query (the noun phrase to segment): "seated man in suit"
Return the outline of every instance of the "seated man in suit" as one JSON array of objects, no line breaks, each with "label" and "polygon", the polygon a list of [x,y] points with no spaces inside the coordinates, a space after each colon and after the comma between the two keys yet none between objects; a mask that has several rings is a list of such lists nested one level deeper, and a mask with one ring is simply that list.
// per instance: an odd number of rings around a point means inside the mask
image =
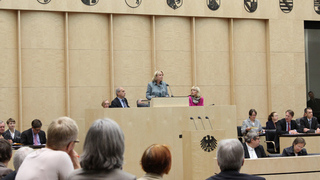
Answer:
[{"label": "seated man in suit", "polygon": [[0,139],[4,138],[5,127],[5,123],[4,122],[0,120]]},{"label": "seated man in suit", "polygon": [[13,118],[9,118],[6,122],[8,127],[8,130],[4,132],[4,135],[3,135],[5,139],[6,139],[11,143],[20,143],[20,138],[21,134],[20,131],[16,130],[15,127],[15,120]]},{"label": "seated man in suit", "polygon": [[294,112],[291,110],[287,110],[286,113],[285,118],[284,118],[280,120],[276,123],[276,131],[278,135],[287,134],[298,134],[299,128],[296,122],[296,121],[292,120],[293,116],[294,118]]},{"label": "seated man in suit", "polygon": [[111,104],[110,108],[129,108],[128,102],[126,98],[125,97],[126,93],[124,89],[125,88],[120,87],[116,89],[116,93],[117,97],[111,102]]},{"label": "seated man in suit", "polygon": [[234,179],[235,180],[264,180],[265,178],[241,173],[239,172],[244,163],[244,151],[242,146],[239,140],[235,139],[224,139],[226,140],[222,140],[218,143],[217,154],[217,161],[221,171],[220,173],[210,177],[206,180]]},{"label": "seated man in suit", "polygon": [[46,136],[45,132],[41,130],[42,124],[40,120],[38,119],[34,119],[31,124],[32,126],[33,127],[27,130],[22,132],[21,137],[21,143],[24,145],[37,145],[46,144]]},{"label": "seated man in suit", "polygon": [[266,155],[264,149],[262,145],[260,145],[260,138],[258,134],[258,133],[252,131],[248,133],[247,134],[244,138],[245,138],[245,143],[243,143],[244,152],[245,158],[248,158],[253,159],[266,157]]},{"label": "seated man in suit", "polygon": [[311,108],[309,107],[304,109],[305,116],[300,120],[300,123],[301,131],[305,133],[320,133],[320,129],[318,127],[318,121],[316,117],[313,117],[313,112]]}]

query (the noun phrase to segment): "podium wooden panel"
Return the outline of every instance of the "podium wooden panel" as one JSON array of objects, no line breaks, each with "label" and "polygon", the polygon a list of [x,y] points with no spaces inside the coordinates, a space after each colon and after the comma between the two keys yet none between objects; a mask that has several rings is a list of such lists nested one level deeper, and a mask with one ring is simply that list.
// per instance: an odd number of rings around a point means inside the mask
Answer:
[{"label": "podium wooden panel", "polygon": [[313,134],[302,133],[304,134],[290,135],[281,135],[279,138],[279,145],[281,153],[282,153],[283,149],[287,147],[292,146],[292,142],[297,138],[295,137],[301,137],[305,139],[306,143],[305,149],[306,149],[308,153],[320,153],[320,134]]},{"label": "podium wooden panel", "polygon": [[[219,130],[224,130],[224,138],[237,138],[236,125],[236,110],[235,106],[214,106],[192,107],[186,106],[188,107],[161,107],[139,108],[121,108],[99,109],[86,110],[86,120],[85,122],[86,132],[94,120],[101,118],[110,118],[116,121],[121,127],[125,135],[125,151],[124,158],[125,162],[124,166],[124,170],[135,175],[139,178],[144,174],[139,162],[144,151],[148,146],[155,143],[160,144],[169,144],[172,155],[172,167],[170,173],[164,177],[164,179],[171,180],[183,180],[184,178],[183,168],[185,163],[183,163],[183,139],[179,138],[183,131],[190,131],[195,130],[194,122],[190,120],[190,116],[194,118],[198,130],[204,130],[201,122],[198,118],[199,115],[203,120],[204,125],[207,130],[211,128],[209,123],[205,116],[208,116],[213,127],[213,135]],[[212,158],[205,158],[209,161],[212,161]],[[79,140],[84,141],[84,139]]]},{"label": "podium wooden panel", "polygon": [[150,103],[150,107],[188,107],[189,105],[189,98],[187,97],[182,96],[180,97],[156,97],[151,99]]},{"label": "podium wooden panel", "polygon": [[[286,157],[270,158],[250,159],[246,159],[242,168],[240,172],[243,173],[261,176],[266,178],[268,180],[296,180],[303,179],[308,180],[315,179],[319,179],[320,171],[320,156],[318,155],[316,156],[302,156],[294,157],[296,156]],[[214,166],[214,170],[212,174],[221,172],[218,166]],[[214,158],[214,164],[217,164],[217,160],[218,159]]]},{"label": "podium wooden panel", "polygon": [[[183,141],[183,172],[185,180],[202,180],[207,178],[211,176],[211,172],[216,164],[213,163],[212,158],[216,156],[217,145],[219,140],[225,139],[225,130],[214,130],[216,131],[208,130],[201,130],[199,131],[183,131],[182,137]],[[209,140],[208,136],[213,139],[214,143],[209,145],[209,151],[205,151],[202,147],[207,145],[205,144],[201,144],[201,142],[204,138]]]}]

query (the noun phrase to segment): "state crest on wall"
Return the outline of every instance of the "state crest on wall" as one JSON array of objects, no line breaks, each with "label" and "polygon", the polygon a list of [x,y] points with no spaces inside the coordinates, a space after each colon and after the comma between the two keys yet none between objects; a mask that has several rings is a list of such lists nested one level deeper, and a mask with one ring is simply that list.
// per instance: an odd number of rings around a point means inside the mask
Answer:
[{"label": "state crest on wall", "polygon": [[247,12],[252,13],[256,11],[258,6],[258,0],[244,0],[244,6]]},{"label": "state crest on wall", "polygon": [[142,0],[125,0],[126,4],[130,7],[133,8],[137,8],[139,5],[140,7],[140,5],[142,2]]},{"label": "state crest on wall", "polygon": [[320,0],[314,0],[314,9],[317,14],[320,14]]},{"label": "state crest on wall", "polygon": [[183,0],[167,0],[167,2],[168,6],[175,10],[176,9],[182,6],[183,2]]},{"label": "state crest on wall", "polygon": [[279,0],[280,9],[285,13],[290,13],[292,11],[293,7],[293,0]]},{"label": "state crest on wall", "polygon": [[209,9],[214,10],[212,11],[218,10],[221,4],[221,0],[205,0],[207,1],[207,5]]},{"label": "state crest on wall", "polygon": [[99,1],[100,0],[98,0],[81,0],[83,4],[84,3],[85,5],[92,6],[96,5]]},{"label": "state crest on wall", "polygon": [[37,0],[38,2],[42,4],[46,4],[50,3],[51,0]]},{"label": "state crest on wall", "polygon": [[209,135],[206,135],[208,136],[204,136],[200,142],[200,145],[203,150],[207,152],[212,152],[215,148],[216,150],[217,145],[217,141],[213,136]]}]

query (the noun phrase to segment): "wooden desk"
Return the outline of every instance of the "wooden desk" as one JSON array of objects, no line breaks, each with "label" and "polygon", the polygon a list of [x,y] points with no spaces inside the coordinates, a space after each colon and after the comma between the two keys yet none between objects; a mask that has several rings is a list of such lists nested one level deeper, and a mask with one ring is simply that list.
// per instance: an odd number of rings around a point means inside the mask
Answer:
[{"label": "wooden desk", "polygon": [[287,134],[279,136],[280,153],[282,153],[283,149],[287,147],[292,146],[292,143],[296,137],[301,137],[305,139],[306,143],[305,149],[306,149],[308,153],[320,153],[320,134],[308,133],[298,133],[300,134],[292,135]]},{"label": "wooden desk", "polygon": [[[270,158],[250,159],[246,159],[242,168],[240,172],[243,173],[261,176],[266,178],[268,180],[291,180],[295,179],[296,180],[301,179],[308,180],[319,179],[320,173],[320,155],[316,155],[312,156],[303,156],[293,157],[295,156],[287,157]],[[218,166],[214,166],[214,170],[213,170],[212,174],[221,172]],[[218,159],[214,158],[214,164],[217,164],[217,160]]]},{"label": "wooden desk", "polygon": [[[172,166],[169,175],[164,175],[164,179],[169,180],[184,180],[183,165],[184,167],[183,150],[183,137],[179,138],[183,131],[191,131],[196,130],[195,127],[194,122],[190,120],[190,116],[194,118],[198,131],[207,130],[212,130],[209,121],[204,117],[208,116],[213,127],[214,135],[218,130],[224,132],[224,138],[237,138],[237,133],[235,129],[237,123],[236,116],[236,110],[235,106],[214,106],[188,107],[161,107],[139,108],[119,108],[86,110],[85,131],[79,133],[86,133],[94,120],[101,118],[110,118],[116,121],[122,129],[125,135],[125,139],[124,170],[135,175],[139,178],[145,173],[142,170],[139,162],[144,151],[147,147],[154,143],[161,144],[165,144],[169,145],[172,156]],[[212,157],[214,157],[214,153],[210,153],[213,155],[204,160],[212,162]],[[202,118],[205,129],[203,127],[202,122],[198,119],[198,115]],[[79,140],[84,142],[84,138]],[[84,137],[86,136],[79,135],[79,137]],[[198,167],[201,169],[202,165]]]}]

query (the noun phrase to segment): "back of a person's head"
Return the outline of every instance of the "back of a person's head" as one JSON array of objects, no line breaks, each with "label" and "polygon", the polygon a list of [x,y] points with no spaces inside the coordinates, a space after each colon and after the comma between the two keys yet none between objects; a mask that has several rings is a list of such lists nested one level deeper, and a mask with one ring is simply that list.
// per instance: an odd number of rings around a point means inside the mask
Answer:
[{"label": "back of a person's head", "polygon": [[171,154],[169,149],[166,145],[154,144],[150,146],[144,151],[144,152],[141,159],[141,165],[144,171],[148,173],[153,173],[161,175],[166,174],[168,174],[171,168]]},{"label": "back of a person's head", "polygon": [[27,155],[35,151],[31,148],[27,147],[22,147],[16,151],[13,158],[13,164],[16,172],[17,172],[20,166],[24,160]]},{"label": "back of a person's head", "polygon": [[9,161],[10,160],[12,155],[12,151],[11,144],[9,143],[10,142],[4,139],[0,139],[0,162],[4,163]]},{"label": "back of a person's head", "polygon": [[38,119],[34,119],[31,124],[32,126],[32,128],[41,128],[42,126],[42,122]]},{"label": "back of a person's head", "polygon": [[243,163],[244,153],[243,147],[239,140],[235,139],[224,139],[226,140],[221,140],[218,145],[217,152],[217,158],[219,166],[222,172],[223,171],[232,170],[239,171]]},{"label": "back of a person's head", "polygon": [[98,119],[92,124],[87,133],[85,140],[83,149],[83,153],[80,159],[80,163],[83,169],[88,170],[109,170],[118,168],[122,167],[123,161],[123,156],[125,147],[124,146],[124,135],[119,125],[114,121],[110,119]]},{"label": "back of a person's head", "polygon": [[61,117],[57,119],[51,122],[52,123],[48,126],[47,133],[47,146],[55,150],[58,150],[65,147],[71,142],[76,140],[78,135],[78,127],[75,121],[72,119],[68,117]]}]

